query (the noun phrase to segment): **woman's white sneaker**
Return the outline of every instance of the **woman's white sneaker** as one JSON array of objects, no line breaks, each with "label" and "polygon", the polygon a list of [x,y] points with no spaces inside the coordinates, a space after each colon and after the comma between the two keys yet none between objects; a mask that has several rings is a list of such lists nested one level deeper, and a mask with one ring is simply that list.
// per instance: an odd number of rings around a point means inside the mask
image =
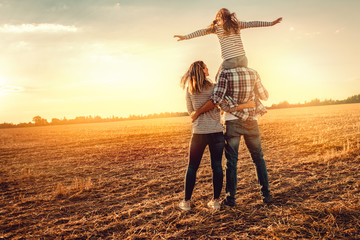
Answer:
[{"label": "woman's white sneaker", "polygon": [[187,211],[191,210],[190,201],[182,201],[179,203],[179,207],[183,210]]},{"label": "woman's white sneaker", "polygon": [[210,200],[212,201],[208,202],[208,204],[207,204],[209,208],[211,208],[215,210],[219,210],[220,208],[220,204],[219,200]]}]

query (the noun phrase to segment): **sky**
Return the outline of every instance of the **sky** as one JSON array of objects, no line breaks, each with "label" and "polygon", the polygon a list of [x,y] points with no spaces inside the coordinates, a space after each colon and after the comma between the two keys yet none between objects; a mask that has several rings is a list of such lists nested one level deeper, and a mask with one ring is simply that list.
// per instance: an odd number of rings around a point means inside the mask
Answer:
[{"label": "sky", "polygon": [[240,21],[272,21],[282,16],[284,21],[272,27],[244,29],[241,34],[250,68],[257,70],[270,96],[264,104],[268,106],[284,101],[300,103],[314,99],[343,99],[360,93],[360,70],[359,66],[360,46],[360,14],[360,0],[335,1],[331,0],[271,0],[226,0],[222,1],[204,0],[116,0],[0,0],[0,122],[16,123],[32,121],[34,116],[40,116],[50,122],[52,118],[71,119],[78,116],[127,117],[131,114],[139,115],[166,112],[186,112],[185,95],[179,84],[180,79],[193,61],[202,60],[207,63],[212,81],[222,61],[218,39],[215,34],[179,42],[172,35],[184,35],[206,27],[211,23],[219,9],[224,7],[235,13]]}]

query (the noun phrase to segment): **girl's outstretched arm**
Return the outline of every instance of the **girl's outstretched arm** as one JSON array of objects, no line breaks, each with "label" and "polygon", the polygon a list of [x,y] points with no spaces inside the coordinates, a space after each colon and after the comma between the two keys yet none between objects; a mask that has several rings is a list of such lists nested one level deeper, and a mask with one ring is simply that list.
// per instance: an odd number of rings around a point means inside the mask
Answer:
[{"label": "girl's outstretched arm", "polygon": [[260,21],[255,21],[245,22],[239,21],[240,27],[240,29],[251,28],[260,27],[264,27],[273,26],[281,22],[282,20],[282,18],[279,18],[274,21],[270,22]]},{"label": "girl's outstretched arm", "polygon": [[177,42],[178,41],[186,40],[198,37],[207,35],[212,33],[216,33],[208,28],[204,28],[206,29],[201,29],[189,34],[185,35],[174,35],[174,38],[178,38]]}]

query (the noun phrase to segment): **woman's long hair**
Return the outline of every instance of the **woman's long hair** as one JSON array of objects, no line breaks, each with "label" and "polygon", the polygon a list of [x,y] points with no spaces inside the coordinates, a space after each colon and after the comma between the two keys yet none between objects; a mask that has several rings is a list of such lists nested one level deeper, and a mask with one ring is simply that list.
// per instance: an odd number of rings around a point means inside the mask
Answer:
[{"label": "woman's long hair", "polygon": [[231,13],[228,9],[224,8],[223,8],[219,10],[215,18],[215,19],[210,26],[209,29],[210,32],[215,32],[215,29],[218,24],[218,19],[221,19],[223,23],[222,26],[225,32],[226,37],[232,33],[238,34],[240,30],[240,25],[235,13]]},{"label": "woman's long hair", "polygon": [[204,69],[204,65],[203,61],[197,61],[193,63],[192,63],[187,71],[183,76],[180,81],[180,85],[183,89],[188,88],[188,91],[192,94],[196,94],[201,92],[208,87],[212,85],[212,83],[207,79],[203,70]]}]

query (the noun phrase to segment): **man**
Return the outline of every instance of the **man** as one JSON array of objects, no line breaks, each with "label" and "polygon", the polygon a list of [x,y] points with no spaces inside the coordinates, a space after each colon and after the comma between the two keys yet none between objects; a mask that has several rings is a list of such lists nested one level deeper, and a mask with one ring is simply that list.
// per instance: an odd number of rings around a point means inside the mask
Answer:
[{"label": "man", "polygon": [[271,203],[273,199],[270,192],[266,164],[263,158],[263,153],[261,147],[261,142],[260,133],[257,121],[257,115],[266,113],[266,110],[259,100],[268,100],[268,92],[263,86],[259,75],[255,70],[243,67],[237,67],[239,68],[225,69],[221,71],[218,82],[214,89],[214,93],[210,100],[199,109],[194,112],[191,116],[194,121],[201,113],[211,110],[215,106],[223,106],[225,101],[232,106],[231,99],[236,103],[235,105],[256,99],[256,108],[249,108],[239,111],[230,113],[224,112],[225,130],[225,138],[226,142],[225,149],[225,155],[227,160],[226,177],[226,199],[224,199],[223,204],[231,207],[235,206],[235,197],[237,186],[237,166],[239,145],[241,136],[243,136],[246,144],[256,168],[258,180],[261,186],[261,193],[264,203]]}]

